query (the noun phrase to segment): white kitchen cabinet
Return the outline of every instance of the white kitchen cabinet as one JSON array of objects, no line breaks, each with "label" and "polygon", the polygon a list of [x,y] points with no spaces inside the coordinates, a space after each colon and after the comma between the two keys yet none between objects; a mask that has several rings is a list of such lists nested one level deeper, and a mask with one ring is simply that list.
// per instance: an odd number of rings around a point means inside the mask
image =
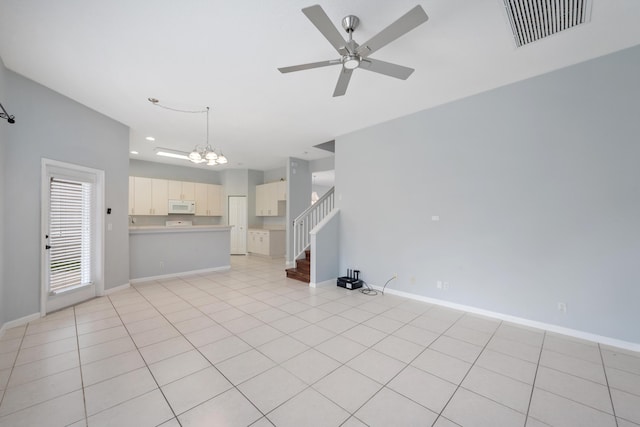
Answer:
[{"label": "white kitchen cabinet", "polygon": [[196,197],[195,192],[195,184],[197,183],[191,182],[178,181],[168,180],[168,200],[195,200]]},{"label": "white kitchen cabinet", "polygon": [[133,202],[128,209],[131,215],[167,215],[168,208],[167,197],[167,180],[139,177],[130,177],[134,179],[130,181],[130,189],[129,200]]},{"label": "white kitchen cabinet", "polygon": [[152,201],[152,209],[153,215],[168,215],[168,181],[163,179],[151,179]]},{"label": "white kitchen cabinet", "polygon": [[249,229],[248,232],[247,252],[254,254],[272,257],[279,257],[285,255],[285,230],[275,230],[253,229]]},{"label": "white kitchen cabinet", "polygon": [[285,181],[278,181],[276,187],[276,192],[277,200],[281,200],[286,201],[287,199],[287,182]]},{"label": "white kitchen cabinet", "polygon": [[256,186],[256,216],[285,216],[286,184],[283,180],[278,182],[275,182]]},{"label": "white kitchen cabinet", "polygon": [[195,183],[195,188],[196,216],[222,216],[222,186],[213,184]]}]

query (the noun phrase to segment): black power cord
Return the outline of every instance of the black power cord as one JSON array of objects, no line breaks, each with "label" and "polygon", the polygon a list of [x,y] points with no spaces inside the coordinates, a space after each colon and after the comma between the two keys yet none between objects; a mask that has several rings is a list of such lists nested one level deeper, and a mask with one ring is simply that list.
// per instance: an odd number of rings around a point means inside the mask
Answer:
[{"label": "black power cord", "polygon": [[386,287],[388,284],[389,283],[393,280],[397,278],[395,275],[388,280],[387,281],[384,285],[382,291],[382,295],[384,295],[384,291]]},{"label": "black power cord", "polygon": [[377,291],[374,289],[363,280],[362,281],[364,287],[359,291],[365,295],[370,296],[374,296],[378,295],[378,291]]}]

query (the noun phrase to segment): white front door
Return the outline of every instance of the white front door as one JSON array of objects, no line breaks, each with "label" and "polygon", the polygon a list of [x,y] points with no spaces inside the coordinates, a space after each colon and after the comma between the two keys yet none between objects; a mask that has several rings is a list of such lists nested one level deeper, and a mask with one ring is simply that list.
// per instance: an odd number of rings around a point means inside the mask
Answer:
[{"label": "white front door", "polygon": [[230,232],[231,238],[230,249],[231,255],[246,254],[247,250],[247,200],[245,196],[229,196],[229,210],[228,215],[229,221],[229,225],[233,226]]},{"label": "white front door", "polygon": [[97,170],[50,160],[42,159],[42,193],[43,197],[42,222],[43,238],[41,315],[93,298],[103,290],[103,275],[102,264],[104,171]]}]

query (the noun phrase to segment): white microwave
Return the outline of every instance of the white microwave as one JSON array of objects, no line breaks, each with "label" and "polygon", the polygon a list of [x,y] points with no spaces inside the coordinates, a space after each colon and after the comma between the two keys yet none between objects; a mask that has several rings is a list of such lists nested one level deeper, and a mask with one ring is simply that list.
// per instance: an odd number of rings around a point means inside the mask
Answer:
[{"label": "white microwave", "polygon": [[168,214],[195,214],[195,201],[179,200],[168,200]]}]

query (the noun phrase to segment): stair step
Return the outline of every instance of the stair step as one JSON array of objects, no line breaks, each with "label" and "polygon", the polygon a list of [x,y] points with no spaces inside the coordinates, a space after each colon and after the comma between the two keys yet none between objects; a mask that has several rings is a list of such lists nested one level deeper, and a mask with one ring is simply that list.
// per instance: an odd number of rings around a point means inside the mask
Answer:
[{"label": "stair step", "polygon": [[303,272],[307,274],[310,274],[310,261],[308,260],[297,260],[296,263],[296,269],[301,272]]},{"label": "stair step", "polygon": [[305,250],[305,259],[309,261],[310,261],[311,257],[310,250]]},{"label": "stair step", "polygon": [[289,268],[291,269],[286,269],[286,273],[287,277],[293,279],[308,283],[310,282],[310,276],[308,272],[307,273],[300,271],[296,268]]}]

